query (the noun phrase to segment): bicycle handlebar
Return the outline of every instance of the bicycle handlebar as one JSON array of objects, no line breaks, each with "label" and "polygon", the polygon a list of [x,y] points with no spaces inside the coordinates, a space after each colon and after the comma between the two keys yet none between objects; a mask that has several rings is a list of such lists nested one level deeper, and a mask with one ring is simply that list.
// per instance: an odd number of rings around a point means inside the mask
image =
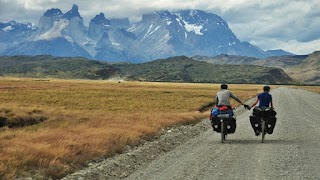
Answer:
[{"label": "bicycle handlebar", "polygon": [[251,109],[249,105],[245,104],[244,105],[243,104],[244,108],[250,110]]}]

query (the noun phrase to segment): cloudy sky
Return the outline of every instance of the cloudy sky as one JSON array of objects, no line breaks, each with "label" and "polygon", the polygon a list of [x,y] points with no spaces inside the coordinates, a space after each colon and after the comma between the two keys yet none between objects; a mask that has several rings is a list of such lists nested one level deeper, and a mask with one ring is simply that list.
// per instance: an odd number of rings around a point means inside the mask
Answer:
[{"label": "cloudy sky", "polygon": [[14,20],[21,22],[31,22],[37,25],[40,18],[47,9],[58,8],[64,13],[71,9],[73,4],[77,4],[81,15],[84,19],[86,26],[92,18],[99,13],[103,12],[107,18],[119,18],[128,17],[132,22],[140,20],[142,14],[164,9],[170,10],[189,9],[199,9],[219,15],[226,20],[234,34],[242,41],[247,41],[265,50],[274,49],[282,49],[297,54],[308,54],[320,49],[320,0],[155,0],[157,1],[147,0],[71,0],[0,0],[0,21],[3,22]]}]

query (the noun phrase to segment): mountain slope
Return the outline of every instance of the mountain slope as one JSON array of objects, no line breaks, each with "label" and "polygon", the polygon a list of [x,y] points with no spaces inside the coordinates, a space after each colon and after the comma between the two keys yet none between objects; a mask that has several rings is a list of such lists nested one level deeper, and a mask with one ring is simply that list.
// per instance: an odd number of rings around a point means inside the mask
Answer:
[{"label": "mountain slope", "polygon": [[14,46],[24,41],[31,36],[37,32],[38,28],[34,26],[30,23],[18,23],[14,21],[9,21],[11,22],[3,23],[0,22],[0,54],[5,51],[5,50]]},{"label": "mountain slope", "polygon": [[85,58],[67,58],[47,56],[0,56],[0,76],[36,77],[73,78],[98,79],[119,78],[129,80],[152,81],[181,82],[214,82],[218,83],[222,82],[231,83],[251,83],[274,84],[284,84],[291,83],[291,78],[285,74],[283,70],[275,68],[270,68],[257,66],[239,65],[216,65],[204,62],[197,61],[184,56],[174,57],[166,59],[162,59],[144,63],[136,64],[125,63],[111,64],[100,61],[89,60]]},{"label": "mountain slope", "polygon": [[115,77],[119,77],[119,70],[107,63],[99,61],[89,60],[85,58],[80,57],[76,58],[67,58],[47,56],[42,55],[40,56],[4,56],[0,57],[0,75],[3,76],[36,77],[41,78],[49,77],[54,78],[63,78],[96,79],[106,79]]},{"label": "mountain slope", "polygon": [[162,59],[140,64],[122,64],[114,65],[118,68],[125,74],[125,76],[144,81],[164,81],[187,82],[214,82],[219,83],[223,82],[230,83],[255,83],[274,84],[291,83],[291,78],[281,69],[256,66],[240,65],[224,65],[212,64],[204,62],[200,62],[184,56],[174,57],[166,59]]},{"label": "mountain slope", "polygon": [[190,58],[200,61],[203,61],[214,64],[225,64],[240,65],[244,65],[246,64],[251,65],[260,60],[260,59],[253,57],[242,56],[232,55],[223,54],[216,56],[212,57],[204,56],[194,56]]},{"label": "mountain slope", "polygon": [[309,55],[294,55],[274,56],[263,59],[261,59],[250,57],[230,55],[221,55],[213,57],[201,56],[193,56],[192,58],[199,61],[203,61],[214,64],[221,64],[230,65],[234,64],[245,65],[255,65],[259,66],[279,68],[284,70],[291,78],[295,79],[296,83],[303,84],[307,84],[320,85],[320,55],[319,50]]},{"label": "mountain slope", "polygon": [[291,67],[301,64],[308,56],[309,55],[296,55],[292,56],[274,56],[270,57],[257,61],[251,64],[262,66],[273,67],[280,68],[286,70]]},{"label": "mountain slope", "polygon": [[315,51],[317,52],[312,53],[299,64],[288,68],[287,73],[295,79],[300,83],[313,84],[320,85],[320,51]]},{"label": "mountain slope", "polygon": [[285,51],[281,49],[278,49],[274,50],[268,50],[265,52],[269,55],[267,56],[291,56],[295,55],[295,54]]},{"label": "mountain slope", "polygon": [[18,46],[16,46],[9,48],[6,52],[7,55],[49,55],[63,57],[71,57],[78,56],[78,55],[83,57],[90,58],[91,56],[81,47],[76,43],[72,42],[67,42],[69,41],[64,38],[60,37],[58,37],[48,40],[29,41],[20,43]]}]

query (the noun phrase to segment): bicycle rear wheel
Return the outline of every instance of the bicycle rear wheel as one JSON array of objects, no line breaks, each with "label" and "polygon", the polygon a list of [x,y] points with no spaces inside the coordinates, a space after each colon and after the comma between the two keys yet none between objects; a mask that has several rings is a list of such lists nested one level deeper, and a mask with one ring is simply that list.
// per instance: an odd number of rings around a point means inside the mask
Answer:
[{"label": "bicycle rear wheel", "polygon": [[261,129],[262,133],[261,131],[262,135],[262,142],[263,144],[265,140],[266,128],[266,123],[264,119],[262,119],[261,125]]},{"label": "bicycle rear wheel", "polygon": [[225,121],[221,121],[221,143],[223,143],[225,139],[225,133],[224,130],[225,132],[224,122]]}]

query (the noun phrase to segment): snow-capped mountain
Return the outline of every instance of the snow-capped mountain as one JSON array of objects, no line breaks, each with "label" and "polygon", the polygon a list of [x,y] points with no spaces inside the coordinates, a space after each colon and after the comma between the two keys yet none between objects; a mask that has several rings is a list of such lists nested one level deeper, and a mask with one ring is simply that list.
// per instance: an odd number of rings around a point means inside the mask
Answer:
[{"label": "snow-capped mountain", "polygon": [[199,10],[185,10],[173,12],[165,11],[156,12],[143,15],[142,20],[134,24],[130,24],[128,18],[120,19],[107,19],[103,13],[96,15],[90,22],[88,27],[84,26],[83,19],[79,13],[77,5],[73,5],[72,9],[65,13],[58,9],[53,8],[46,11],[39,21],[39,27],[32,26],[31,24],[21,24],[13,22],[4,23],[0,23],[0,54],[5,55],[30,55],[47,54],[57,56],[82,56],[90,58],[108,61],[118,61],[139,62],[148,61],[154,59],[181,55],[192,56],[196,55],[211,56],[222,54],[251,56],[260,58],[268,56],[268,53],[255,46],[247,42],[241,42],[233,33],[226,22],[220,17],[214,14]]},{"label": "snow-capped mountain", "polygon": [[189,56],[196,55],[213,56],[221,54],[240,55],[259,57],[265,57],[266,53],[262,50],[246,42],[242,42],[236,37],[222,18],[214,14],[205,12],[200,10],[185,10],[176,12],[162,11],[143,15],[142,19],[143,20],[133,25],[127,30],[137,35],[138,39],[142,42],[148,54],[153,58],[159,58],[180,55],[185,55]]}]

